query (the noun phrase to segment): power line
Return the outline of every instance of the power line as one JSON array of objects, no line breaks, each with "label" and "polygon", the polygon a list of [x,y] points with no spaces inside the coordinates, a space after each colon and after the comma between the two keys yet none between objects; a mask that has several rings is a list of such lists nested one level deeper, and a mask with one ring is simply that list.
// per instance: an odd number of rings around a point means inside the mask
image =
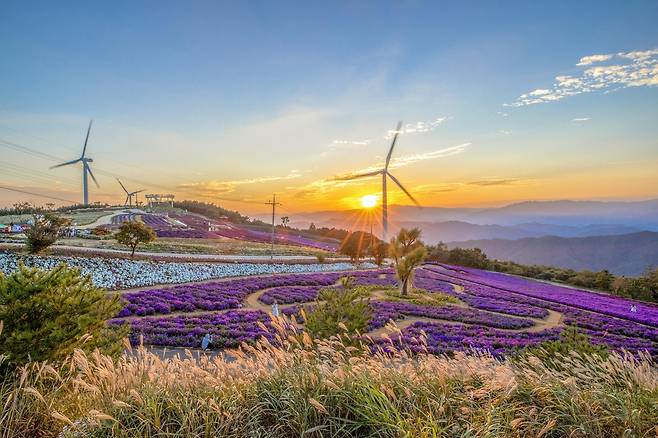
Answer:
[{"label": "power line", "polygon": [[68,202],[72,204],[75,204],[75,202],[67,199],[61,198],[54,196],[46,195],[28,191],[18,189],[4,186],[0,186],[0,189],[2,189],[10,191],[15,192],[37,196],[42,198],[46,198],[65,202]]}]

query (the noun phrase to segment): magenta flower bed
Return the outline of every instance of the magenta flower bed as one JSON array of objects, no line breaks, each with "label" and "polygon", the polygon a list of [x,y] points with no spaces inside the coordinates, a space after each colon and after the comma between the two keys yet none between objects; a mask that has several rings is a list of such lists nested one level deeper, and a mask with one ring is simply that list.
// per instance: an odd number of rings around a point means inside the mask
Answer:
[{"label": "magenta flower bed", "polygon": [[[416,271],[415,286],[433,292],[442,292],[458,298],[470,307],[447,305],[440,307],[415,305],[410,303],[371,301],[373,316],[369,324],[370,329],[382,327],[390,320],[398,320],[410,317],[419,317],[436,320],[417,322],[403,330],[402,337],[393,341],[393,346],[407,345],[414,349],[421,349],[416,339],[422,330],[426,331],[430,352],[445,353],[452,351],[483,350],[500,355],[547,340],[557,339],[563,325],[576,325],[590,336],[593,342],[605,344],[616,350],[646,351],[658,358],[658,327],[653,321],[655,306],[579,290],[575,290],[488,272],[427,265]],[[265,312],[241,309],[248,294],[263,290],[260,301],[270,306],[275,300],[282,305],[281,312],[287,315],[299,315],[300,305],[311,308],[319,290],[324,287],[335,287],[342,276],[353,276],[355,284],[388,286],[396,283],[392,269],[381,270],[327,273],[293,274],[241,278],[197,284],[154,289],[124,294],[128,304],[112,323],[120,323],[127,316],[132,327],[131,338],[136,341],[141,333],[147,344],[161,345],[198,346],[204,334],[210,333],[217,337],[213,347],[219,348],[236,345],[242,341],[252,342],[264,334],[257,321],[268,324],[269,318]],[[560,313],[560,327],[530,333],[521,331],[536,325],[532,318],[546,318],[549,310]],[[638,315],[627,315],[623,307],[637,304]],[[143,317],[155,314],[165,315],[172,312],[181,313],[175,316]],[[188,312],[202,312],[192,316]],[[607,309],[605,303],[613,304]],[[378,341],[378,345],[389,345]]]},{"label": "magenta flower bed", "polygon": [[[658,326],[658,305],[645,303],[611,295],[597,293],[529,280],[509,275],[481,270],[444,265],[449,271],[442,272],[443,275],[510,292],[595,312],[654,326]],[[637,312],[630,311],[632,305],[636,306]]]},{"label": "magenta flower bed", "polygon": [[[163,317],[144,317],[130,320],[131,329],[130,340],[133,345],[137,345],[142,337],[144,344],[150,345],[189,347],[200,347],[201,341],[205,334],[211,334],[213,338],[211,348],[229,348],[236,347],[243,342],[252,343],[264,336],[273,341],[273,335],[258,326],[259,321],[270,327],[270,316],[259,310],[232,310],[227,312]],[[125,320],[113,319],[110,324],[122,324]]]},{"label": "magenta flower bed", "polygon": [[[216,230],[208,233],[210,222],[194,215],[175,215],[176,218],[190,227],[195,230],[207,232],[209,237],[218,236],[241,240],[245,240],[263,243],[271,243],[271,233],[267,232],[254,230],[229,222],[212,222],[216,226]],[[285,230],[277,229],[275,233],[275,243],[310,247],[335,252],[339,246],[339,242],[324,241],[316,240],[299,235],[293,234],[292,230]]]},{"label": "magenta flower bed", "polygon": [[281,304],[303,303],[315,300],[317,297],[318,292],[322,286],[282,286],[269,289],[259,297],[259,301],[265,304],[272,305],[275,301]]},{"label": "magenta flower bed", "polygon": [[374,301],[370,303],[374,313],[373,319],[371,322],[371,327],[381,327],[390,319],[394,320],[401,319],[405,316],[413,316],[430,318],[505,329],[517,329],[532,327],[535,323],[531,320],[484,312],[478,310],[451,305],[446,305],[439,307],[418,305],[400,302],[392,302]]},{"label": "magenta flower bed", "polygon": [[428,352],[435,354],[446,354],[456,351],[487,352],[496,356],[501,356],[518,349],[538,344],[544,341],[555,340],[559,338],[560,328],[533,333],[524,333],[505,331],[489,327],[468,325],[448,324],[437,322],[417,322],[403,330],[402,337],[394,337],[391,341],[383,340],[376,341],[377,345],[386,349],[406,347],[416,352],[423,352],[424,348],[420,340],[423,333],[426,335]]},{"label": "magenta flower bed", "polygon": [[[210,310],[221,310],[239,308],[243,303],[246,296],[259,290],[277,287],[302,286],[313,286],[318,288],[335,284],[341,277],[352,276],[358,284],[365,282],[380,275],[381,271],[356,271],[352,272],[339,272],[304,274],[288,274],[242,278],[230,280],[151,289],[122,294],[127,304],[117,317],[140,316],[178,312],[188,312]],[[282,288],[279,293],[282,302],[295,302],[294,298],[286,299]]]}]

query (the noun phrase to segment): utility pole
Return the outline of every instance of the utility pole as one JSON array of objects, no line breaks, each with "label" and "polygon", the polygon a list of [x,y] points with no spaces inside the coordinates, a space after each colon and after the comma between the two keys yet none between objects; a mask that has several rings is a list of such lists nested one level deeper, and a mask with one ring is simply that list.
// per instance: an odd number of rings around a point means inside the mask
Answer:
[{"label": "utility pole", "polygon": [[265,203],[267,205],[271,205],[272,207],[272,219],[271,240],[271,261],[273,258],[274,247],[275,229],[275,208],[277,205],[281,205],[280,203],[276,202],[276,196],[274,193],[273,196],[272,200]]}]

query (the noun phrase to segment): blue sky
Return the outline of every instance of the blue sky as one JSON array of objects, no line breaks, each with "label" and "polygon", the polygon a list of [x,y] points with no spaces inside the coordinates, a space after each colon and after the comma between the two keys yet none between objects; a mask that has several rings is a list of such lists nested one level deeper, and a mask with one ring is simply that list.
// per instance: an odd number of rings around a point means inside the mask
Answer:
[{"label": "blue sky", "polygon": [[[658,196],[658,98],[658,89],[652,81],[657,55],[627,55],[658,49],[658,2],[546,2],[469,2],[351,2],[311,5],[306,2],[198,2],[93,2],[41,3],[5,2],[0,15],[0,139],[69,159],[79,150],[88,118],[96,120],[89,147],[100,171],[101,188],[92,193],[92,200],[117,199],[120,189],[110,174],[118,174],[155,192],[170,189],[182,197],[259,201],[274,190],[295,201],[294,209],[349,208],[360,195],[378,192],[377,180],[337,185],[332,177],[374,166],[386,152],[386,134],[400,118],[411,125],[400,138],[396,157],[418,157],[396,173],[428,205],[490,205],[526,199],[626,199]],[[79,169],[48,170],[51,162],[13,151],[1,171],[0,184],[69,199],[79,199]],[[621,77],[605,70],[596,82],[563,87],[555,77],[584,78],[586,69],[630,64]],[[0,191],[0,204],[13,202],[19,195]],[[614,55],[607,60],[581,63],[583,58],[594,55]],[[403,195],[392,193],[395,202],[406,203]],[[525,105],[533,98],[556,99]],[[234,207],[249,210],[249,204],[234,203]],[[641,81],[628,79],[640,71]]]}]

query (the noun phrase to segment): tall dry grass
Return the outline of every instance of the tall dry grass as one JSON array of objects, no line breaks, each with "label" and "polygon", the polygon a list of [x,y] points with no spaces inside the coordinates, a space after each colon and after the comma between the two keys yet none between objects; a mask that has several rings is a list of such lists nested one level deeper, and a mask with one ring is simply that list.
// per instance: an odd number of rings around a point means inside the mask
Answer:
[{"label": "tall dry grass", "polygon": [[191,355],[165,360],[140,348],[115,361],[98,353],[87,355],[79,351],[58,367],[35,363],[19,371],[16,380],[0,388],[2,410],[1,437],[81,436],[100,437],[300,437],[366,436],[389,437],[577,437],[656,436],[658,413],[658,370],[647,357],[613,354],[606,358],[576,354],[553,357],[549,363],[532,356],[514,361],[500,361],[491,357],[456,354],[453,358],[377,351],[369,355],[342,339],[314,340],[302,333],[286,334],[281,324],[278,347],[264,341],[255,346],[245,346],[233,353],[234,361],[224,357],[195,359]]}]

